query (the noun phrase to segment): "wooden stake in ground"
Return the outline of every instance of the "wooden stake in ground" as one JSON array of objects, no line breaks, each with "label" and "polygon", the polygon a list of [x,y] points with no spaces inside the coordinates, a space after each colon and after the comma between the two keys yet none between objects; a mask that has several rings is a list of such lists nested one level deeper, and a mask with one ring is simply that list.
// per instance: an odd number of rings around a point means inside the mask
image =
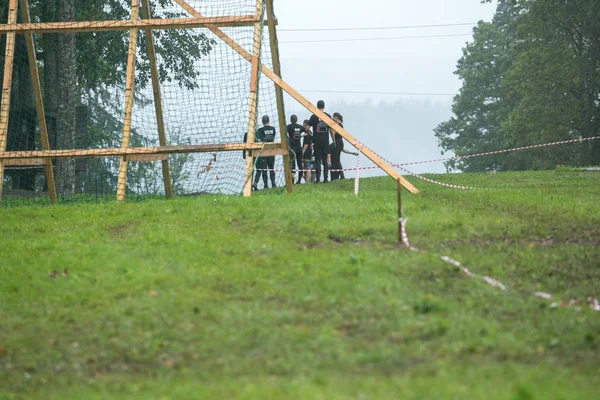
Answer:
[{"label": "wooden stake in ground", "polygon": [[[259,68],[262,43],[262,36],[263,24],[261,17],[261,21],[257,22],[254,26],[252,66],[249,101],[249,112],[247,140],[248,143],[254,143],[255,139],[257,113],[258,105],[259,75],[260,73]],[[254,159],[251,153],[247,151],[245,164],[244,185],[243,193],[245,197],[251,196],[252,190],[252,181],[253,163]],[[256,15],[263,15],[263,0],[257,0],[256,5]]]},{"label": "wooden stake in ground", "polygon": [[[283,91],[279,86],[275,86],[276,101],[277,103],[282,148],[286,150],[283,157],[283,161],[286,187],[286,193],[293,193],[293,181],[291,169],[289,150],[289,146],[286,129],[286,120],[284,102]],[[280,62],[274,8],[274,0],[266,0],[267,20],[272,58],[273,70],[276,75],[281,77],[281,66]],[[297,174],[302,174],[299,170]],[[296,157],[302,157],[297,154]]]},{"label": "wooden stake in ground", "polygon": [[[122,138],[122,149],[129,148],[130,138],[132,113],[134,93],[135,69],[136,53],[139,28],[135,28],[130,30],[127,67],[126,83],[125,104],[123,129]],[[125,200],[126,192],[128,162],[125,157],[121,157],[117,187],[117,201],[121,202]],[[132,0],[131,7],[131,20],[136,21],[139,15],[139,0]]]},{"label": "wooden stake in ground", "polygon": [[[0,106],[0,152],[5,152],[7,143],[8,135],[10,107],[13,71],[15,44],[15,32],[10,32],[7,34],[4,64],[4,69],[2,93],[2,98]],[[17,18],[17,0],[9,0],[9,4],[8,23],[16,24]],[[0,158],[0,200],[2,196],[4,176],[4,161]]]},{"label": "wooden stake in ground", "polygon": [[401,192],[403,187],[400,181],[401,180],[397,180],[397,190],[398,212],[398,245],[402,245],[403,243],[402,212],[402,203]]},{"label": "wooden stake in ground", "polygon": [[[156,59],[156,55],[153,34],[151,29],[146,29],[145,32],[149,63],[150,65],[155,107],[157,122],[159,141],[160,146],[167,146],[166,135],[162,104],[162,100],[159,77]],[[172,189],[169,164],[168,157],[162,161],[163,182],[164,180],[165,194],[167,199],[172,199]],[[149,19],[151,15],[149,0],[142,0],[142,3],[144,18]]]},{"label": "wooden stake in ground", "polygon": [[[42,150],[50,150],[49,140],[42,92],[41,88],[39,71],[37,62],[35,45],[32,33],[24,33],[25,37],[31,78],[38,125],[40,132],[40,141]],[[55,204],[57,200],[56,188],[55,184],[54,173],[51,159],[44,159],[45,171],[47,182],[49,199],[51,204]],[[21,4],[21,12],[23,23],[30,23],[29,0],[20,0]]]}]

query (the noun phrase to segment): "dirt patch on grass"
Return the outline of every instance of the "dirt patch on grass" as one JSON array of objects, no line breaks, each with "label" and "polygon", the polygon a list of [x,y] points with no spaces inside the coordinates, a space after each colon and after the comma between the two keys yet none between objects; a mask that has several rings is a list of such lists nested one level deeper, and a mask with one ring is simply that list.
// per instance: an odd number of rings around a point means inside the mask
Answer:
[{"label": "dirt patch on grass", "polygon": [[132,234],[141,223],[141,221],[137,220],[133,220],[125,223],[113,225],[108,226],[105,230],[109,235],[112,238],[116,240],[123,240]]}]

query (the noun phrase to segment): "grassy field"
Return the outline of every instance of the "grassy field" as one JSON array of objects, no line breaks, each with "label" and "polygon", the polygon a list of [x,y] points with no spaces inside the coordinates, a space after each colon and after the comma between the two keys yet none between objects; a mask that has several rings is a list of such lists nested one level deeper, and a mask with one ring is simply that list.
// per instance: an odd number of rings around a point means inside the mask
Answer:
[{"label": "grassy field", "polygon": [[[0,215],[0,398],[114,399],[267,398],[340,399],[598,399],[600,380],[600,313],[587,308],[551,308],[551,302],[531,295],[536,291],[550,292],[558,301],[600,295],[600,174],[565,170],[534,173],[435,175],[439,180],[488,188],[480,191],[456,191],[413,180],[423,193],[403,196],[409,239],[428,253],[398,249],[395,182],[388,178],[363,179],[358,199],[352,193],[353,181],[300,187],[293,196],[260,194],[252,198],[207,196],[170,201],[3,208]],[[441,261],[438,254],[458,259],[474,272],[491,276],[508,286],[506,292],[460,273],[457,268]]]}]

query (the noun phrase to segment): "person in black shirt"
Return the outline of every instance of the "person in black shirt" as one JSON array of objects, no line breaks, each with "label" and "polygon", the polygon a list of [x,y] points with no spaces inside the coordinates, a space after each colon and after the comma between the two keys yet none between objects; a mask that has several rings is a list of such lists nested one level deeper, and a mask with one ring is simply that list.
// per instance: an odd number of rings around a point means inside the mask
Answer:
[{"label": "person in black shirt", "polygon": [[[276,133],[275,128],[269,125],[270,120],[268,115],[262,116],[263,127],[259,128],[256,133],[257,141],[270,143],[275,141]],[[267,188],[267,179],[266,177],[267,173],[266,169],[269,170],[272,187],[275,188],[276,186],[276,177],[274,168],[275,166],[275,156],[270,156],[266,157],[258,157],[263,159],[263,177],[264,187]],[[257,182],[259,178],[255,178],[255,185]],[[258,167],[258,161],[257,163],[257,169]]]},{"label": "person in black shirt", "polygon": [[303,161],[303,168],[305,169],[305,173],[303,175],[306,183],[312,182],[313,176],[312,177],[313,159],[313,150],[312,133],[310,129],[309,120],[305,120],[303,125],[305,132],[302,136],[303,136],[303,145],[301,158]]},{"label": "person in black shirt", "polygon": [[[332,130],[335,140],[335,146],[331,146],[331,169],[338,171],[331,173],[331,180],[345,179],[343,168],[341,161],[341,154],[342,152],[353,155],[358,156],[358,153],[351,152],[344,149],[344,141],[341,135],[333,130]],[[343,116],[337,112],[333,114],[333,120],[343,129]]]},{"label": "person in black shirt", "polygon": [[296,167],[298,172],[297,179],[297,184],[300,184],[302,176],[301,170],[303,169],[302,148],[301,139],[302,135],[306,132],[304,127],[298,124],[298,119],[296,115],[291,115],[291,124],[287,126],[286,130],[288,137],[288,142],[290,150],[291,167],[293,171]]},{"label": "person in black shirt", "polygon": [[[344,147],[343,138],[337,132],[333,131],[334,135],[334,141],[335,145],[332,149],[331,158],[332,169],[335,170],[331,172],[331,180],[343,179],[344,176],[342,170],[343,168],[341,164],[341,153]],[[341,127],[343,128],[343,118],[340,113],[335,112],[333,116],[334,121]]]},{"label": "person in black shirt", "polygon": [[[315,159],[316,178],[316,182],[320,183],[321,165],[323,166],[323,181],[324,183],[328,182],[328,174],[329,172],[327,160],[327,156],[329,143],[330,129],[320,118],[313,114],[309,120],[309,124],[313,130],[313,143]],[[325,102],[321,100],[317,102],[317,106],[320,111],[324,111],[325,107]],[[328,117],[332,117],[329,114],[325,113]]]}]

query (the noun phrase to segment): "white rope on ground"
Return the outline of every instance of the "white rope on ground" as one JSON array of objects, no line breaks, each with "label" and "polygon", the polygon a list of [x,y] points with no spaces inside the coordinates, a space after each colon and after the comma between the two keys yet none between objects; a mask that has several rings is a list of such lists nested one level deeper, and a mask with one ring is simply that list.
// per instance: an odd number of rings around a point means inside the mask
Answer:
[{"label": "white rope on ground", "polygon": [[[440,258],[439,259],[460,269],[463,274],[469,277],[479,279],[488,284],[503,291],[507,290],[506,286],[496,279],[492,278],[488,276],[475,274],[467,268],[463,266],[461,262],[447,256],[435,256]],[[568,302],[552,302],[550,307],[555,308],[559,307],[566,308],[587,304],[592,310],[600,311],[600,301],[593,297],[589,296],[582,300],[573,299]],[[402,240],[405,246],[410,250],[425,253],[427,252],[419,250],[410,244],[405,227],[407,219],[400,218],[402,233]],[[550,294],[538,291],[538,292],[533,293],[533,296],[551,301],[554,297]]]}]

